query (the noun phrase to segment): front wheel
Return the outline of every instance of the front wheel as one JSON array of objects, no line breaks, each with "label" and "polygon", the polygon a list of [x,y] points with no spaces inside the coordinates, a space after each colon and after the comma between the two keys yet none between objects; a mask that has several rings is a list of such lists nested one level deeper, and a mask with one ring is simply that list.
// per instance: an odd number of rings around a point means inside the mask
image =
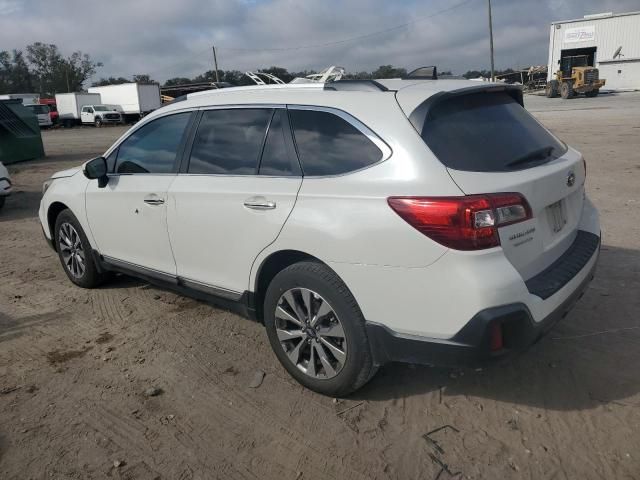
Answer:
[{"label": "front wheel", "polygon": [[571,82],[567,81],[566,81],[562,83],[561,88],[561,97],[564,99],[569,99],[573,97],[574,96],[574,92],[573,87]]},{"label": "front wheel", "polygon": [[599,89],[595,89],[589,92],[586,92],[585,95],[587,97],[594,97],[598,96],[599,92]]},{"label": "front wheel", "polygon": [[5,203],[5,198],[7,197],[3,196],[0,196],[0,209],[2,209],[3,208]]},{"label": "front wheel", "polygon": [[65,272],[70,280],[75,284],[84,288],[94,288],[101,284],[105,278],[105,274],[99,271],[94,261],[91,247],[87,238],[80,224],[71,211],[67,209],[62,211],[58,216],[55,223],[54,239],[59,258]]},{"label": "front wheel", "polygon": [[94,123],[94,124],[96,128],[100,128],[103,124],[102,119],[98,117],[99,118],[95,118]]},{"label": "front wheel", "polygon": [[321,394],[333,396],[344,396],[357,390],[373,377],[377,369],[373,364],[363,316],[353,296],[341,279],[328,267],[318,262],[305,261],[291,265],[276,275],[267,289],[264,305],[264,321],[270,343],[281,364],[302,385]]}]

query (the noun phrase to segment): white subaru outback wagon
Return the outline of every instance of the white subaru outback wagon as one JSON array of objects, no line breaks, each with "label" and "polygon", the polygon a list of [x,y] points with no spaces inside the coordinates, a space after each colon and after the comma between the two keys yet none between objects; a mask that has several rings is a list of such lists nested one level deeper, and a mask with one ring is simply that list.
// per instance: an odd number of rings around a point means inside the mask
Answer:
[{"label": "white subaru outback wagon", "polygon": [[382,364],[393,361],[447,365],[472,364],[529,347],[574,305],[593,276],[600,245],[599,215],[585,194],[586,167],[582,155],[549,132],[525,110],[519,87],[454,80],[379,80],[231,88],[194,94],[155,111],[128,131],[104,155],[77,168],[58,173],[45,183],[39,214],[44,231],[71,282],[86,288],[97,287],[109,271],[122,272],[239,311],[264,323],[271,346],[282,365],[300,383],[325,395],[345,395],[364,385]]}]

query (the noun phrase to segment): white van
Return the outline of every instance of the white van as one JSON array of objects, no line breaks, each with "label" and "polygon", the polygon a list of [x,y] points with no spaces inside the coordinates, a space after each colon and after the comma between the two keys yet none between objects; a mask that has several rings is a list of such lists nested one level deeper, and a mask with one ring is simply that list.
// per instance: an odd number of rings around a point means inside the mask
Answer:
[{"label": "white van", "polygon": [[53,123],[50,117],[50,110],[47,105],[34,104],[30,105],[24,105],[24,107],[28,109],[35,114],[38,120],[38,123],[41,128],[47,128],[52,127]]}]

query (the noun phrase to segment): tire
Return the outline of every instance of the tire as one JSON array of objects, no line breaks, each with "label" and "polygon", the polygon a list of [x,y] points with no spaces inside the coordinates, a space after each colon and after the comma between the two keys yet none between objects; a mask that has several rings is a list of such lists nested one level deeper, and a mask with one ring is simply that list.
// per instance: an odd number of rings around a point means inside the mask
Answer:
[{"label": "tire", "polygon": [[94,125],[97,129],[98,128],[102,127],[103,123],[101,118],[99,117],[98,117],[94,119]]},{"label": "tire", "polygon": [[558,96],[558,81],[556,80],[552,80],[548,82],[546,86],[545,91],[547,98],[554,98]]},{"label": "tire", "polygon": [[6,198],[5,196],[0,196],[0,208],[1,210],[4,206]]},{"label": "tire", "polygon": [[561,91],[561,97],[564,99],[569,99],[573,97],[574,95],[573,86],[572,88],[572,83],[568,81],[566,81],[562,83],[560,93]]},{"label": "tire", "polygon": [[[349,289],[331,269],[318,262],[304,261],[292,265],[279,272],[270,283],[265,296],[264,307],[264,321],[268,337],[274,352],[285,369],[302,385],[321,394],[337,397],[345,396],[359,389],[375,375],[377,369],[373,362],[362,313]],[[314,318],[322,309],[322,314],[318,316],[315,330],[300,322],[289,321],[292,317],[296,320],[306,317],[308,309],[304,306],[311,304]],[[307,303],[302,300],[305,294],[310,294]],[[298,359],[295,364],[291,357]],[[343,352],[339,356],[333,352]],[[315,323],[313,318],[309,325]]]},{"label": "tire", "polygon": [[[91,246],[79,222],[69,209],[65,209],[58,216],[55,223],[54,238],[56,249],[63,268],[68,277],[74,284],[83,288],[94,288],[100,285],[107,276],[99,271],[95,263]],[[76,256],[76,260],[70,260],[69,253],[69,246],[73,249],[71,254]],[[78,255],[83,261],[82,263],[77,259]],[[81,269],[83,263],[85,269]]]},{"label": "tire", "polygon": [[595,89],[593,90],[585,93],[585,96],[590,98],[593,97],[597,97],[599,93],[599,89]]}]

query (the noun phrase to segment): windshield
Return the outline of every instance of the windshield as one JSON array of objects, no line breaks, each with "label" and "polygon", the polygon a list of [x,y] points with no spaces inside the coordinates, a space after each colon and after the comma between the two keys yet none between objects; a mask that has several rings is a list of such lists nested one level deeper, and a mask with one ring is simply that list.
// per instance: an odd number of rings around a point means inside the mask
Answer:
[{"label": "windshield", "polygon": [[112,109],[106,106],[102,105],[98,105],[93,107],[95,111],[111,111]]},{"label": "windshield", "polygon": [[432,151],[445,166],[457,170],[487,172],[509,171],[527,168],[545,163],[566,153],[566,147],[532,117],[512,96],[504,92],[479,92],[455,97],[437,103],[428,111],[422,132],[422,138]]},{"label": "windshield", "polygon": [[25,106],[30,109],[33,113],[37,115],[40,114],[48,114],[49,110],[48,106],[44,105],[27,105],[29,106]]}]

